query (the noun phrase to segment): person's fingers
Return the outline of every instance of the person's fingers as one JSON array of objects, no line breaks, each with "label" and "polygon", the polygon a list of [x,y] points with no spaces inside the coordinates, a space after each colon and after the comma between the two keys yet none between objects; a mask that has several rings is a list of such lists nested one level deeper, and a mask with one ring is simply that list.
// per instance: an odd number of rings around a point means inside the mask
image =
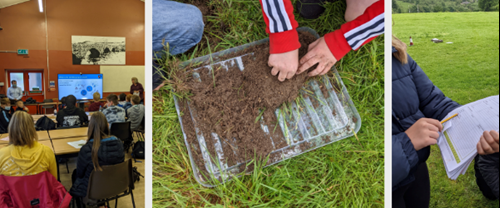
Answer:
[{"label": "person's fingers", "polygon": [[440,131],[439,130],[439,128],[434,125],[430,124],[427,124],[426,127],[430,130],[436,132]]},{"label": "person's fingers", "polygon": [[497,144],[498,142],[499,144],[499,133],[496,131],[495,130],[491,130],[490,133],[493,138]]},{"label": "person's fingers", "polygon": [[325,63],[322,59],[320,62],[319,60],[318,66],[315,68],[317,69],[315,69],[309,73],[307,74],[310,76],[315,76],[321,73],[321,71],[322,73],[324,69],[326,64]]},{"label": "person's fingers", "polygon": [[317,40],[313,42],[310,44],[309,43],[308,50],[309,51],[310,51],[315,47],[317,46],[320,41],[320,39],[317,39]]},{"label": "person's fingers", "polygon": [[427,119],[427,122],[437,127],[439,131],[442,131],[443,126],[442,125],[438,120],[434,119]]},{"label": "person's fingers", "polygon": [[321,60],[319,57],[315,56],[313,57],[306,62],[301,65],[298,70],[299,72],[300,70],[299,74],[313,66]]},{"label": "person's fingers", "polygon": [[281,71],[280,72],[278,75],[278,80],[282,82],[285,81],[287,74],[287,72]]},{"label": "person's fingers", "polygon": [[330,62],[326,65],[326,66],[324,70],[322,70],[324,71],[320,73],[320,75],[324,75],[330,71],[334,64]]},{"label": "person's fingers", "polygon": [[483,135],[479,142],[481,143],[481,146],[485,154],[489,154],[493,153],[492,150],[492,148],[488,143],[484,136],[485,135]]},{"label": "person's fingers", "polygon": [[491,149],[492,152],[490,153],[498,152],[499,147],[497,140],[496,142],[491,132],[486,131],[483,133],[483,137],[486,142]]},{"label": "person's fingers", "polygon": [[432,138],[437,140],[439,137],[439,133],[435,131],[430,131],[429,136]]},{"label": "person's fingers", "polygon": [[314,57],[318,55],[317,54],[313,49],[312,51],[308,51],[299,61],[300,66],[301,65],[305,63]]},{"label": "person's fingers", "polygon": [[479,142],[478,141],[477,146],[477,150],[479,155],[485,155],[483,148],[482,150],[481,142],[480,142],[482,140],[482,136]]},{"label": "person's fingers", "polygon": [[275,67],[272,68],[271,73],[274,77],[275,76],[278,74],[279,70],[279,68],[275,66]]},{"label": "person's fingers", "polygon": [[295,74],[296,73],[290,72],[288,72],[286,78],[288,79],[292,79]]},{"label": "person's fingers", "polygon": [[432,138],[428,138],[430,139],[427,139],[426,143],[427,141],[427,145],[425,146],[429,146],[432,145],[437,144],[437,139]]}]

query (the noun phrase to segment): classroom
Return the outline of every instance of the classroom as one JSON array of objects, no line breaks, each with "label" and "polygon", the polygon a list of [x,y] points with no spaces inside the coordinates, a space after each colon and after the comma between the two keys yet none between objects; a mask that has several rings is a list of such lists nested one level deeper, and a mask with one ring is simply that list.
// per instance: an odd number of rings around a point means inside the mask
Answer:
[{"label": "classroom", "polygon": [[[1,0],[0,5],[0,98],[1,102],[0,123],[0,167],[5,155],[17,151],[25,155],[38,145],[51,151],[49,158],[56,158],[55,166],[45,171],[26,172],[16,175],[0,171],[0,184],[14,176],[22,176],[26,182],[32,180],[31,176],[49,171],[71,197],[71,207],[80,207],[79,203],[99,206],[140,207],[145,207],[145,180],[141,175],[145,175],[144,144],[144,106],[147,102],[143,86],[145,82],[145,6],[143,0],[102,1],[98,0],[74,1],[50,0]],[[123,187],[126,191],[101,186],[122,182],[128,178],[130,183]],[[99,198],[98,190],[108,190],[106,198]],[[25,141],[24,152],[14,146]],[[99,154],[90,156],[94,149],[99,147]],[[120,193],[109,197],[113,191]],[[27,135],[33,138],[18,138]],[[93,181],[108,181],[100,184]],[[94,158],[100,165],[93,164]],[[40,176],[37,180],[46,180]],[[110,200],[104,203],[102,199]]]}]

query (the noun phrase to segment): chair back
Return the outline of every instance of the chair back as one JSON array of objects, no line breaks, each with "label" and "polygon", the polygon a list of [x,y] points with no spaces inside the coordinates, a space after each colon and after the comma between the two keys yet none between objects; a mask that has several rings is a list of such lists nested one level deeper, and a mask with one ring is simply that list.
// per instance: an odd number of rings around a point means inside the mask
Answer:
[{"label": "chair back", "polygon": [[129,142],[133,141],[132,133],[130,127],[130,122],[128,121],[124,122],[118,122],[112,123],[110,131],[111,135],[113,135],[117,137],[122,141],[125,143],[125,142]]},{"label": "chair back", "polygon": [[51,99],[44,99],[43,103],[53,102],[53,100]]},{"label": "chair back", "polygon": [[89,182],[87,192],[87,198],[91,200],[97,200],[109,198],[116,196],[123,193],[129,189],[133,189],[132,174],[132,160],[127,160],[122,163],[116,164],[115,165],[101,166],[102,171],[93,170],[89,178]]},{"label": "chair back", "polygon": [[50,173],[47,171],[35,175],[23,176],[10,176],[0,175],[0,207],[65,207],[63,208],[69,207],[72,198],[61,183]]}]

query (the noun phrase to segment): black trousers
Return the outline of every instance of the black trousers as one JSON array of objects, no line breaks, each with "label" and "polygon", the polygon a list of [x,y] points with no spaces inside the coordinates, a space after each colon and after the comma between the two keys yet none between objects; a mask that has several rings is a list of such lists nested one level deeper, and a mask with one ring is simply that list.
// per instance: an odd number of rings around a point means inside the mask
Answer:
[{"label": "black trousers", "polygon": [[421,163],[414,174],[416,180],[409,184],[398,189],[392,192],[392,208],[425,208],[429,207],[430,199],[430,185],[429,174],[428,169],[426,163]]}]

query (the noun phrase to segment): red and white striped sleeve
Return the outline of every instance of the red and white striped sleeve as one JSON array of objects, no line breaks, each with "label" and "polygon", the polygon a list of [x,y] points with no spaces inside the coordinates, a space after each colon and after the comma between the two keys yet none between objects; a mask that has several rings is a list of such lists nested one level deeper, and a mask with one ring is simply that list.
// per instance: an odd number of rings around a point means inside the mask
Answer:
[{"label": "red and white striped sleeve", "polygon": [[364,13],[354,20],[343,24],[339,30],[329,33],[324,36],[325,41],[335,58],[339,60],[346,55],[349,51],[358,49],[378,36],[384,33],[384,0],[379,0],[366,9]]},{"label": "red and white striped sleeve", "polygon": [[298,22],[294,19],[293,10],[293,6],[290,0],[260,0],[261,5],[264,19],[267,26],[266,31],[269,35],[270,43],[270,54],[284,53],[300,48],[300,43],[298,38],[298,34],[296,30],[298,26]]}]

